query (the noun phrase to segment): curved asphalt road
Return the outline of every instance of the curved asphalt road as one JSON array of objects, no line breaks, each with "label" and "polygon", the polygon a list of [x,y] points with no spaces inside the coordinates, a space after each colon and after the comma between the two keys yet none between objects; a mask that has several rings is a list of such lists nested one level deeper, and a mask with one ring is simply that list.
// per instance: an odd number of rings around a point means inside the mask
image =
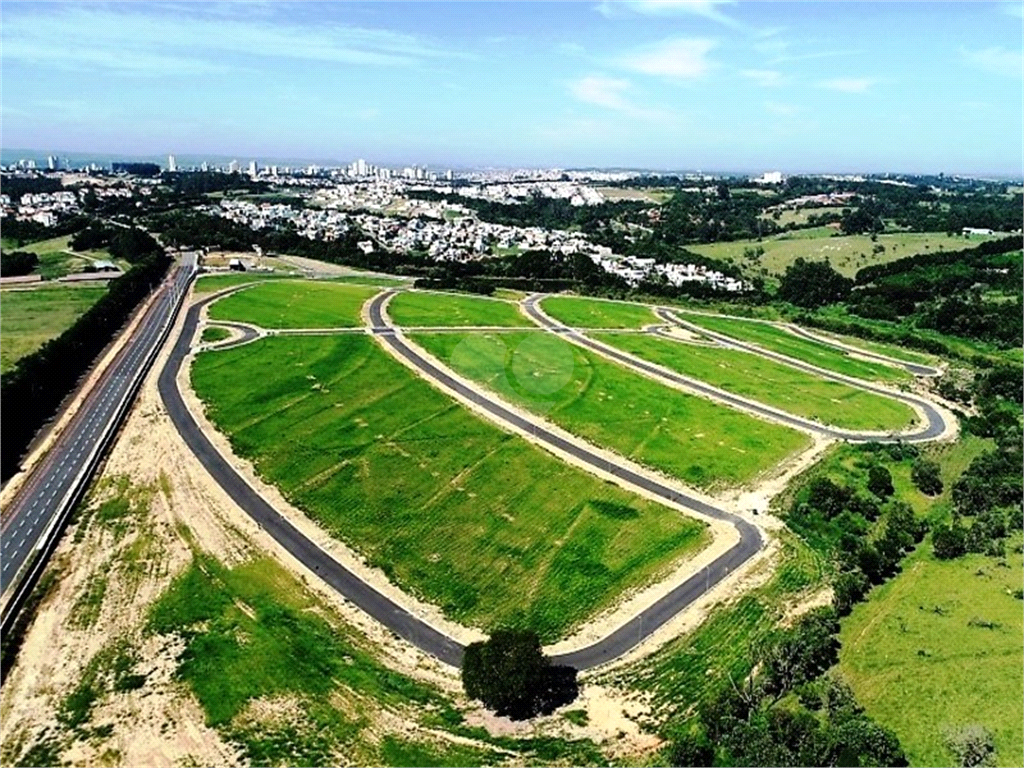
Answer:
[{"label": "curved asphalt road", "polygon": [[[414,365],[427,377],[460,394],[488,412],[493,419],[527,430],[541,442],[570,454],[582,462],[669,501],[687,506],[705,515],[730,523],[739,531],[740,540],[728,551],[607,637],[576,651],[552,657],[554,663],[585,670],[615,659],[642,641],[758,552],[763,543],[759,530],[749,522],[616,464],[529,421],[455,379],[420,356],[397,335],[384,316],[382,307],[394,291],[376,296],[370,303],[371,332],[394,354]],[[316,546],[259,495],[217,451],[190,414],[177,387],[177,376],[197,329],[201,307],[218,297],[213,295],[189,308],[181,334],[159,376],[158,387],[173,423],[189,447],[227,494],[280,544],[346,598],[401,637],[448,664],[460,666],[464,649],[459,643],[413,615],[371,587]]]},{"label": "curved asphalt road", "polygon": [[[718,341],[757,354],[812,373],[817,376],[832,379],[920,407],[926,413],[928,424],[915,433],[868,433],[843,430],[827,426],[754,402],[746,400],[696,380],[648,363],[588,337],[576,330],[557,323],[535,305],[543,296],[534,294],[521,303],[527,315],[539,325],[601,355],[627,367],[684,387],[714,400],[724,402],[737,409],[749,411],[802,430],[815,432],[833,439],[855,442],[893,442],[897,441],[914,442],[933,440],[945,431],[945,422],[937,410],[925,401],[916,397],[877,388],[859,381],[838,375],[828,375],[823,370],[802,364],[789,358],[739,343],[701,329],[701,332]],[[677,321],[666,312],[659,315],[662,319],[694,329],[698,327]]]},{"label": "curved asphalt road", "polygon": [[397,335],[384,316],[383,306],[394,292],[390,291],[373,298],[368,307],[374,333],[391,352],[415,366],[424,376],[459,394],[487,412],[494,421],[507,424],[528,432],[539,442],[571,455],[588,466],[607,473],[665,500],[688,507],[705,515],[732,524],[739,532],[740,540],[708,566],[692,576],[634,618],[594,644],[573,652],[552,657],[552,662],[580,669],[588,669],[610,661],[625,653],[671,619],[760,550],[763,542],[758,528],[743,519],[617,464],[526,419],[475,389],[467,386],[426,360]]},{"label": "curved asphalt road", "polygon": [[[899,366],[916,376],[929,377],[939,376],[941,372],[933,367],[899,360],[858,348],[855,350],[857,355]],[[808,340],[848,352],[854,351],[842,345],[831,341],[826,337],[818,336],[807,331],[803,328],[794,324],[784,324],[785,328],[796,335]]]},{"label": "curved asphalt road", "polygon": [[[924,429],[914,434],[894,435],[887,441],[925,442],[937,439],[946,432],[947,424],[941,413],[928,401],[919,397],[878,387],[856,378],[833,372],[769,350],[737,340],[728,336],[682,320],[665,308],[656,308],[655,312],[660,318],[677,325],[702,334],[729,347],[764,357],[808,373],[852,386],[916,406],[923,410],[929,423]],[[840,437],[853,442],[885,441],[885,438],[860,435],[855,437]]]}]

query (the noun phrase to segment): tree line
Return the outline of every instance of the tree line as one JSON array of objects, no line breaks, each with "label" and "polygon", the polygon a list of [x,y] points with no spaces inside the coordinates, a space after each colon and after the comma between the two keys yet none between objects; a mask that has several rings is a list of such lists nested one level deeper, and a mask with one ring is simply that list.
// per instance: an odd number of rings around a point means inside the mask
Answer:
[{"label": "tree line", "polygon": [[4,427],[0,435],[0,472],[4,481],[18,471],[20,462],[30,442],[47,421],[55,415],[60,405],[145,296],[164,278],[171,261],[152,238],[140,231],[134,238],[141,248],[133,256],[134,266],[110,284],[108,291],[69,328],[57,337],[46,342],[39,350],[18,360],[13,369],[0,377],[0,399],[4,404]]}]

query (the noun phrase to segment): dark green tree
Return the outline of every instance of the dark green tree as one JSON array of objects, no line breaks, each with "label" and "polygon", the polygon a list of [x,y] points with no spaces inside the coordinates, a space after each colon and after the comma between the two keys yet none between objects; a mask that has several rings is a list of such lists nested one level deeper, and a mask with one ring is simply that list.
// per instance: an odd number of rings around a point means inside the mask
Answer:
[{"label": "dark green tree", "polygon": [[953,559],[961,556],[967,552],[967,538],[965,529],[955,521],[950,525],[940,524],[934,528],[932,537],[933,551],[936,558],[941,559]]},{"label": "dark green tree", "polygon": [[500,715],[520,720],[551,712],[556,708],[575,699],[578,692],[575,669],[552,666],[541,650],[540,640],[536,633],[528,630],[498,629],[487,641],[473,643],[466,648],[462,669],[462,682],[467,695],[480,701]]},{"label": "dark green tree", "polygon": [[922,457],[914,461],[911,471],[911,478],[915,485],[921,492],[931,496],[935,496],[941,494],[943,490],[943,482],[941,476],[941,469],[938,463]]},{"label": "dark green tree", "polygon": [[804,308],[811,309],[847,300],[854,283],[852,279],[841,276],[828,262],[807,261],[798,257],[786,270],[780,281],[778,298]]},{"label": "dark green tree", "polygon": [[892,481],[891,473],[884,467],[880,465],[875,465],[870,467],[869,472],[869,477],[867,485],[869,491],[880,499],[886,499],[893,494],[895,490]]}]

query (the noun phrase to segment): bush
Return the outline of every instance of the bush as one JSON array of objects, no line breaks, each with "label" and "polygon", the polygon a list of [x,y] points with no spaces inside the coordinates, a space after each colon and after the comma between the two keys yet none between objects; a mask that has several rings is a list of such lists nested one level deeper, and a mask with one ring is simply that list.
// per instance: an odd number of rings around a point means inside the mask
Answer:
[{"label": "bush", "polygon": [[912,465],[911,474],[912,480],[917,488],[923,493],[930,496],[937,496],[943,492],[943,484],[939,463],[923,458],[918,458]]},{"label": "bush", "polygon": [[689,732],[677,738],[671,745],[667,754],[667,758],[669,766],[712,766],[715,754],[714,746],[710,742],[703,734],[696,734]]},{"label": "bush", "polygon": [[0,276],[5,277],[29,275],[38,264],[38,257],[35,253],[20,251],[17,251],[0,256]]},{"label": "bush", "polygon": [[996,765],[994,739],[990,731],[981,725],[974,724],[965,727],[948,735],[946,741],[947,746],[956,757],[958,765],[968,768],[975,766],[987,766]]},{"label": "bush", "polygon": [[462,682],[467,695],[482,702],[497,714],[517,720],[529,719],[539,714],[546,714],[575,699],[578,693],[575,670],[569,667],[554,667],[542,652],[539,638],[535,632],[525,630],[499,629],[487,641],[473,643],[466,648],[462,669]]},{"label": "bush", "polygon": [[890,472],[884,467],[879,465],[875,465],[869,468],[869,477],[867,485],[869,491],[876,496],[884,500],[891,496],[895,491]]},{"label": "bush", "polygon": [[939,559],[954,559],[965,554],[967,550],[967,538],[966,531],[956,522],[949,525],[939,525],[934,528],[932,540],[934,556]]}]

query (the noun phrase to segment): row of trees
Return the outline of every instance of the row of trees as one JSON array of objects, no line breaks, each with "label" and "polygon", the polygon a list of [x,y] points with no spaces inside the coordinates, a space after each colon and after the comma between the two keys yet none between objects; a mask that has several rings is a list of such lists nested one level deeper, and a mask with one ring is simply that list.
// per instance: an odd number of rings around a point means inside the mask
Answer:
[{"label": "row of trees", "polygon": [[0,255],[0,276],[4,277],[28,275],[35,269],[39,262],[37,254],[31,252],[15,251],[16,252],[7,253]]},{"label": "row of trees", "polygon": [[142,299],[162,280],[170,264],[159,245],[143,231],[132,237],[140,244],[140,250],[132,256],[136,266],[111,283],[108,291],[69,328],[59,336],[45,343],[39,350],[19,360],[13,369],[0,377],[0,399],[4,404],[4,425],[0,437],[0,472],[4,481],[17,471],[22,456],[36,433],[56,412],[63,399],[72,391],[98,355],[123,325]]}]

